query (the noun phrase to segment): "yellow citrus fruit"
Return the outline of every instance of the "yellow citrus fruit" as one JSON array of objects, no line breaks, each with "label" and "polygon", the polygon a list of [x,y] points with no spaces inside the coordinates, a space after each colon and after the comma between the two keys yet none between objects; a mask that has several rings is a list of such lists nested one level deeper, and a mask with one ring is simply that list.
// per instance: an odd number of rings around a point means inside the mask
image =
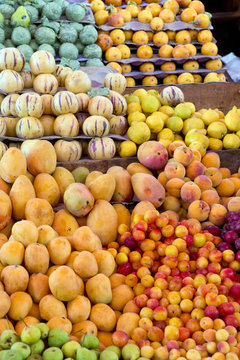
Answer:
[{"label": "yellow citrus fruit", "polygon": [[130,77],[126,77],[126,83],[127,87],[135,87],[136,83],[134,78]]},{"label": "yellow citrus fruit", "polygon": [[182,130],[183,126],[183,121],[180,117],[176,116],[171,116],[173,117],[169,117],[167,121],[166,126],[174,132],[180,132]]},{"label": "yellow citrus fruit", "polygon": [[158,133],[163,129],[164,125],[164,114],[159,112],[155,112],[146,118],[146,123],[149,127],[152,133]]},{"label": "yellow citrus fruit", "polygon": [[119,152],[120,157],[128,157],[135,156],[137,152],[137,148],[136,144],[132,141],[128,140],[121,142]]},{"label": "yellow citrus fruit", "polygon": [[141,99],[141,103],[142,109],[145,113],[152,113],[157,111],[160,105],[160,103],[156,96],[152,95],[147,95]]},{"label": "yellow citrus fruit", "polygon": [[174,141],[174,135],[171,129],[165,128],[159,132],[158,137],[158,142],[161,139],[163,139],[171,141],[171,142]]},{"label": "yellow citrus fruit", "polygon": [[138,89],[133,92],[133,95],[137,96],[141,99],[140,100],[145,96],[147,96],[147,94],[148,94],[146,90],[142,88]]},{"label": "yellow citrus fruit", "polygon": [[149,128],[145,122],[134,122],[129,128],[127,132],[129,139],[137,144],[141,144],[149,140],[151,135],[150,129]]},{"label": "yellow citrus fruit", "polygon": [[220,120],[219,119],[219,115],[215,110],[209,109],[205,111],[202,115],[201,119],[203,120],[205,125],[207,126],[211,124],[212,122]]},{"label": "yellow citrus fruit", "polygon": [[137,111],[130,113],[128,116],[128,122],[130,126],[131,126],[133,122],[145,122],[146,120],[146,116],[142,112]]},{"label": "yellow citrus fruit", "polygon": [[159,111],[165,114],[169,117],[174,115],[174,110],[171,106],[167,105],[163,105],[165,106],[161,106],[159,109]]},{"label": "yellow citrus fruit", "polygon": [[142,108],[140,104],[141,103],[137,103],[131,102],[133,103],[128,104],[127,109],[127,113],[130,114],[130,113],[138,111],[138,112],[142,112]]},{"label": "yellow citrus fruit", "polygon": [[222,139],[227,133],[227,128],[224,122],[219,121],[215,121],[210,124],[207,129],[208,135],[209,136],[213,138]]},{"label": "yellow citrus fruit", "polygon": [[190,131],[192,129],[204,129],[204,122],[200,119],[195,117],[195,114],[194,117],[187,119],[183,122],[183,127],[182,131],[185,136],[189,130]]},{"label": "yellow citrus fruit", "polygon": [[171,141],[167,139],[162,139],[158,140],[159,142],[160,143],[167,149],[168,149],[168,148],[171,143]]},{"label": "yellow citrus fruit", "polygon": [[212,150],[222,150],[223,146],[223,142],[219,139],[213,138],[209,138],[209,149]]},{"label": "yellow citrus fruit", "polygon": [[223,145],[225,149],[238,149],[240,145],[240,138],[235,134],[227,134],[223,139]]}]

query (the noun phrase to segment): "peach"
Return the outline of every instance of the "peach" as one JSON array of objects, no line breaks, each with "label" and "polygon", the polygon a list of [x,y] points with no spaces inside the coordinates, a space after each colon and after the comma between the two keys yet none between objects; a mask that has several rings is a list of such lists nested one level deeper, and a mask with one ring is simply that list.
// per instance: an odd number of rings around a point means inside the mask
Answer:
[{"label": "peach", "polygon": [[96,250],[93,252],[93,256],[95,257],[97,264],[99,273],[102,273],[108,277],[110,277],[113,273],[115,269],[116,263],[115,265],[115,260],[113,256],[109,251],[103,250]]},{"label": "peach", "polygon": [[177,212],[180,210],[181,204],[179,199],[173,196],[169,195],[165,198],[163,205],[164,210],[169,211],[167,210],[171,210]]},{"label": "peach", "polygon": [[213,204],[211,207],[210,213],[209,216],[209,221],[211,221],[214,225],[219,226],[223,225],[225,221],[225,217],[227,213],[227,211],[226,207],[220,204]]},{"label": "peach", "polygon": [[[230,177],[231,182],[234,184],[234,193],[237,193],[240,188],[240,179],[237,177]],[[237,194],[236,196],[238,196]]]},{"label": "peach", "polygon": [[227,168],[219,168],[220,173],[221,171],[222,177],[223,179],[228,178],[232,177],[231,176],[231,173],[229,169]]},{"label": "peach", "polygon": [[158,176],[158,178],[157,178],[160,183],[165,187],[167,182],[168,182],[168,179],[165,174],[164,171],[161,171]]},{"label": "peach", "polygon": [[122,311],[128,301],[132,300],[134,297],[134,293],[130,286],[124,284],[120,284],[122,285],[117,286],[112,289],[112,300],[110,304],[110,305],[113,310],[117,310]]},{"label": "peach", "polygon": [[67,307],[67,312],[69,320],[74,324],[80,322],[80,321],[84,321],[88,319],[91,311],[91,304],[88,298],[82,295],[78,295],[74,300],[68,302]]},{"label": "peach", "polygon": [[49,286],[52,293],[58,300],[63,301],[70,301],[76,298],[78,294],[79,295],[82,295],[84,291],[84,286],[83,282],[75,273],[72,269],[68,267],[63,265],[58,268],[54,271],[52,273],[49,277]]},{"label": "peach", "polygon": [[168,180],[165,186],[168,194],[174,196],[178,198],[182,197],[181,196],[180,194],[182,186],[186,183],[185,182],[183,179],[175,178],[171,178],[173,179]]},{"label": "peach", "polygon": [[170,158],[172,158],[174,154],[174,152],[177,148],[182,146],[185,145],[183,141],[179,140],[177,140],[173,141],[170,145],[169,144],[168,151]]},{"label": "peach", "polygon": [[78,223],[74,216],[67,210],[66,209],[62,209],[60,210],[54,214],[54,220],[52,224],[52,228],[57,232],[59,236],[70,236],[74,234],[74,233],[79,227]]},{"label": "peach", "polygon": [[201,191],[208,190],[212,187],[212,182],[210,178],[205,175],[201,175],[197,176],[194,180],[194,183],[198,185],[201,190]]},{"label": "peach", "polygon": [[168,162],[166,166],[165,165],[164,173],[166,177],[168,180],[174,178],[178,178],[183,179],[185,176],[185,167],[180,163],[176,161],[171,161],[173,162]]},{"label": "peach", "polygon": [[90,321],[91,321],[97,326],[98,330],[109,332],[113,330],[115,328],[116,322],[116,317],[115,313],[111,307],[105,304],[97,304],[92,307],[90,315]]},{"label": "peach", "polygon": [[188,216],[191,218],[196,219],[200,221],[204,221],[207,220],[208,217],[210,212],[210,208],[208,204],[205,201],[201,200],[194,200],[190,205],[188,209]]},{"label": "peach", "polygon": [[77,323],[73,324],[72,333],[73,334],[80,340],[85,333],[88,334],[90,334],[96,336],[98,332],[97,327],[93,322],[89,320],[84,320],[86,321],[81,321]]},{"label": "peach", "polygon": [[41,173],[36,176],[33,185],[36,193],[36,197],[38,198],[45,199],[53,206],[57,206],[59,202],[60,196],[60,190],[58,185],[54,177],[49,174],[45,173]]},{"label": "peach", "polygon": [[164,168],[168,160],[168,153],[166,149],[162,144],[157,141],[147,141],[140,145],[138,149],[137,156],[140,163],[146,167],[155,170]]},{"label": "peach", "polygon": [[201,191],[197,184],[191,181],[189,181],[184,184],[181,189],[181,197],[183,201],[190,203],[196,200],[199,200],[201,196]]},{"label": "peach", "polygon": [[129,335],[130,337],[134,329],[138,327],[138,322],[139,324],[140,317],[138,314],[129,312],[126,312],[120,316],[117,322],[116,329],[117,330],[123,331]]},{"label": "peach", "polygon": [[176,161],[181,163],[182,165],[187,166],[192,162],[193,157],[193,153],[191,149],[185,146],[179,146],[181,147],[177,147],[174,152],[173,157]]},{"label": "peach", "polygon": [[54,218],[54,213],[52,208],[48,201],[44,199],[37,198],[33,198],[29,200],[28,200],[26,204],[25,211],[25,215],[27,220],[30,220],[38,227],[42,225],[52,225]]},{"label": "peach", "polygon": [[203,156],[202,161],[203,165],[207,168],[211,167],[220,168],[220,158],[218,154],[214,152],[208,152]]},{"label": "peach", "polygon": [[195,161],[201,161],[202,156],[201,155],[200,151],[196,149],[191,149],[193,153],[193,161],[197,160]]},{"label": "peach", "polygon": [[204,190],[201,195],[201,200],[205,201],[209,206],[212,206],[214,204],[220,203],[220,198],[216,190],[214,189],[210,189],[208,190]]},{"label": "peach", "polygon": [[218,168],[212,167],[208,167],[210,168],[206,168],[205,172],[204,170],[204,175],[208,176],[211,180],[213,185],[213,187],[215,187],[220,184],[222,180],[222,175]]},{"label": "peach", "polygon": [[41,299],[39,303],[39,307],[41,318],[47,321],[54,317],[59,316],[67,317],[67,312],[65,306],[63,302],[55,298],[52,294],[48,294]]},{"label": "peach", "polygon": [[[218,186],[216,187],[217,193],[218,191],[219,196],[224,197],[229,197],[233,195],[235,191],[235,187],[233,182],[229,179],[222,179],[222,180]],[[240,179],[235,178],[237,179],[235,180],[240,180]]]},{"label": "peach", "polygon": [[12,212],[12,205],[10,197],[4,192],[5,191],[0,190],[0,230],[4,229],[10,221],[11,220]]},{"label": "peach", "polygon": [[240,197],[234,197],[229,201],[228,206],[228,210],[231,211],[240,211]]},{"label": "peach", "polygon": [[194,160],[187,166],[186,173],[187,177],[188,177],[192,180],[194,180],[197,176],[202,175],[204,174],[205,168],[203,164],[199,161],[198,160]]},{"label": "peach", "polygon": [[73,262],[73,269],[81,278],[85,279],[90,278],[98,273],[98,265],[96,259],[92,253],[88,251],[83,251],[78,253]]},{"label": "peach", "polygon": [[87,226],[83,226],[81,227],[80,227],[74,232],[72,240],[72,244],[75,250],[80,251],[88,251],[92,252],[96,250],[102,249],[102,245],[100,240],[98,236],[94,234],[94,232]]},{"label": "peach", "polygon": [[107,304],[111,302],[112,300],[112,293],[110,279],[103,274],[98,274],[87,280],[86,285],[86,292],[89,299],[92,303],[103,303]]}]

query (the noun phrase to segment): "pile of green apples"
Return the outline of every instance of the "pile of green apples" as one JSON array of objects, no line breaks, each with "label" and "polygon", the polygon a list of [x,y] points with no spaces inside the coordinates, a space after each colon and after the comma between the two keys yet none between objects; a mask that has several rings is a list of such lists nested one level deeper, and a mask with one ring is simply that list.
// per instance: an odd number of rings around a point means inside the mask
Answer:
[{"label": "pile of green apples", "polygon": [[14,330],[7,330],[3,331],[0,337],[0,360],[68,360],[118,360],[121,358],[125,360],[145,359],[140,357],[140,350],[137,345],[131,344],[127,344],[121,349],[118,347],[113,345],[105,348],[101,353],[99,349],[99,341],[97,337],[93,335],[84,333],[79,342],[74,340],[70,341],[69,334],[62,329],[56,328],[50,330],[47,324],[43,323],[39,323],[31,326],[26,326],[19,337]]}]

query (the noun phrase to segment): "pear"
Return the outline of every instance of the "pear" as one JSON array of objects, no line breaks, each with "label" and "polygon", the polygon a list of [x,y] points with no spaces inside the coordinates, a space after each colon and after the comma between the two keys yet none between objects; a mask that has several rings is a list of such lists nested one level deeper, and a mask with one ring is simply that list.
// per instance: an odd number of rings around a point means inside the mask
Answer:
[{"label": "pear", "polygon": [[76,359],[77,360],[97,360],[97,356],[96,353],[88,349],[84,348],[79,348],[78,350],[77,348]]},{"label": "pear", "polygon": [[15,350],[6,350],[3,354],[1,358],[1,360],[23,360],[23,358],[20,352],[19,352]]},{"label": "pear", "polygon": [[39,339],[39,340],[30,346],[31,350],[31,354],[41,354],[45,347],[45,345],[43,341],[44,340]]},{"label": "pear", "polygon": [[4,330],[1,335],[0,338],[0,343],[2,348],[5,349],[10,349],[13,344],[20,341],[20,337],[18,336],[14,330]]},{"label": "pear", "polygon": [[119,359],[117,354],[113,351],[107,350],[106,349],[102,352],[101,352],[100,356],[100,360],[117,360]]},{"label": "pear", "polygon": [[122,358],[125,360],[135,360],[139,358],[140,356],[140,350],[138,346],[134,344],[126,344],[122,349]]},{"label": "pear", "polygon": [[65,331],[63,329],[55,328],[49,332],[48,339],[48,345],[54,347],[61,347],[66,343],[69,341],[69,334]]},{"label": "pear", "polygon": [[61,350],[59,348],[55,347],[50,347],[44,351],[42,356],[42,360],[63,360],[63,354]]},{"label": "pear", "polygon": [[76,353],[78,348],[81,348],[81,345],[76,341],[69,341],[63,345],[61,349],[65,357],[71,358],[75,358],[76,357]]},{"label": "pear", "polygon": [[114,345],[112,345],[107,347],[103,350],[106,351],[112,351],[116,353],[119,359],[121,355],[121,351],[119,347]]},{"label": "pear", "polygon": [[236,132],[240,130],[240,115],[238,110],[236,106],[234,106],[226,115],[224,120],[227,127],[230,131]]},{"label": "pear", "polygon": [[41,332],[39,328],[34,325],[30,326],[26,326],[22,331],[21,336],[21,341],[27,344],[33,344],[39,340],[41,336]]},{"label": "pear", "polygon": [[30,23],[30,17],[27,12],[26,8],[23,6],[19,6],[13,14],[12,13],[11,20],[12,24],[16,25],[17,26],[23,26],[27,27]]},{"label": "pear", "polygon": [[25,359],[31,354],[31,350],[29,346],[26,344],[22,342],[17,342],[12,345],[11,350],[17,351],[21,354],[23,359]]},{"label": "pear", "polygon": [[33,354],[29,356],[26,360],[42,360],[42,359],[41,355],[37,354]]},{"label": "pear", "polygon": [[93,335],[89,334],[85,334],[84,337],[83,335],[80,341],[81,346],[85,347],[89,349],[97,349],[99,346],[99,341],[97,337]]},{"label": "pear", "polygon": [[35,324],[35,326],[39,328],[41,332],[41,339],[46,339],[48,336],[50,330],[47,324],[45,323],[41,323],[43,322]]},{"label": "pear", "polygon": [[81,167],[78,167],[72,171],[72,174],[75,180],[75,182],[77,182],[85,184],[85,181],[89,173],[89,170],[85,167],[79,166]]}]

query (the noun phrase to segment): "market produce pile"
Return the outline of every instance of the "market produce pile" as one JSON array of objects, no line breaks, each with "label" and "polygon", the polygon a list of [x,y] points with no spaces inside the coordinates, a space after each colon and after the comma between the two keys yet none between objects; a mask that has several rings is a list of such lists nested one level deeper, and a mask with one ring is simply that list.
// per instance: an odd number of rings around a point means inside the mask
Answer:
[{"label": "market produce pile", "polygon": [[175,84],[227,81],[221,58],[218,54],[218,48],[212,33],[211,14],[205,11],[204,2],[197,0],[168,0],[160,2],[145,1],[127,2],[123,5],[121,0],[109,0],[105,1],[97,0],[90,1],[99,33],[97,44],[101,47],[104,53],[104,62],[126,76],[128,86],[142,85]]},{"label": "market produce pile", "polygon": [[[239,342],[240,316],[239,250],[240,218],[240,172],[232,175],[227,168],[221,168],[219,156],[212,151],[202,158],[199,152],[175,143],[168,154],[162,144],[159,149],[148,156],[143,154],[142,163],[131,164],[127,169],[116,166],[109,168],[106,174],[81,168],[75,169],[73,173],[62,167],[58,167],[54,146],[46,140],[30,140],[24,142],[22,150],[12,147],[7,150],[0,161],[0,287],[0,333],[1,359],[30,360],[69,359],[84,360],[107,359],[114,360],[179,359],[183,360],[204,359],[237,360],[240,354]],[[131,214],[122,202],[134,194],[139,198]],[[54,212],[54,206],[62,202],[66,206]],[[157,179],[149,169],[154,167],[159,173]],[[111,204],[111,199],[120,203]],[[142,164],[148,162],[148,168]]]},{"label": "market produce pile", "polygon": [[70,3],[66,0],[56,0],[50,1],[44,0],[24,1],[20,0],[14,1],[5,1],[0,1],[0,19],[1,23],[0,34],[0,49],[7,47],[16,47],[24,54],[26,61],[25,69],[29,68],[28,63],[33,52],[37,50],[46,50],[49,52],[64,64],[68,64],[75,69],[81,66],[93,64],[91,60],[87,63],[87,59],[94,59],[94,66],[103,65],[101,61],[102,53],[101,48],[95,44],[98,35],[94,25],[95,21],[90,6],[86,3]]}]

